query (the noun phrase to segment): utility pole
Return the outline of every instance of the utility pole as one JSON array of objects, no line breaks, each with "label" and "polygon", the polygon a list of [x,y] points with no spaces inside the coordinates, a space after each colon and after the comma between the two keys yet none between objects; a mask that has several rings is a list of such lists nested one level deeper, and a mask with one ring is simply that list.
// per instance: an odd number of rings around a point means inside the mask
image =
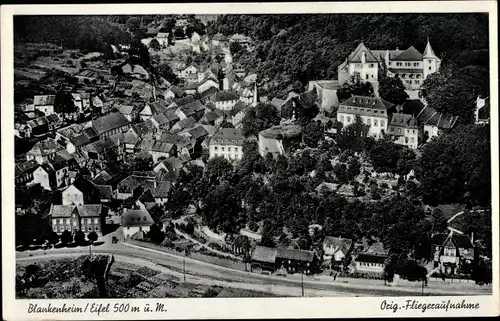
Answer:
[{"label": "utility pole", "polygon": [[422,279],[422,297],[424,294],[424,279]]},{"label": "utility pole", "polygon": [[304,297],[304,290],[303,275],[303,270],[301,273],[301,283],[302,297]]},{"label": "utility pole", "polygon": [[183,276],[184,282],[186,282],[186,278],[185,263],[185,258],[183,258]]}]

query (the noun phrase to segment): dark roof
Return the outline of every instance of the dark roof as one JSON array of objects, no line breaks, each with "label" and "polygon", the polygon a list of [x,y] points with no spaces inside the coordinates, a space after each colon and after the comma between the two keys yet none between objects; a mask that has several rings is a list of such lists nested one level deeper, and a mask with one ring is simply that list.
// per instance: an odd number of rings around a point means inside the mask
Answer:
[{"label": "dark roof", "polygon": [[154,116],[151,118],[160,125],[164,125],[169,123],[169,121],[165,114],[159,114]]},{"label": "dark roof", "polygon": [[89,139],[90,139],[94,138],[98,136],[98,133],[94,129],[93,127],[83,128],[83,134]]},{"label": "dark roof", "polygon": [[100,199],[113,199],[113,193],[112,186],[108,185],[95,185],[96,190],[99,192]]},{"label": "dark roof", "polygon": [[151,216],[147,210],[125,210],[123,214],[122,215],[121,222],[121,226],[126,227],[150,226],[154,224],[154,222]]},{"label": "dark roof", "polygon": [[197,139],[197,140],[201,138],[205,137],[209,134],[203,126],[198,126],[189,130],[188,131],[192,138]]},{"label": "dark roof", "polygon": [[376,97],[358,96],[353,96],[341,103],[340,105],[358,107],[369,107],[373,109],[376,109],[387,110],[393,107],[395,105],[381,98]]},{"label": "dark roof", "polygon": [[226,101],[239,100],[239,96],[236,93],[228,91],[220,91],[211,97],[211,100],[217,102],[222,101]]},{"label": "dark roof", "polygon": [[180,97],[184,95],[185,94],[183,90],[180,87],[176,86],[171,86],[173,87],[169,88],[169,92],[170,90],[176,97]]},{"label": "dark roof", "polygon": [[264,262],[269,263],[275,263],[277,255],[277,250],[278,249],[261,246],[256,246],[256,247],[252,253],[251,258],[252,261]]},{"label": "dark roof", "polygon": [[82,133],[83,134],[81,134],[70,139],[70,142],[76,147],[82,146],[87,144],[91,142],[90,141],[89,138]]},{"label": "dark roof", "polygon": [[458,116],[454,116],[448,113],[445,114],[438,112],[434,109],[428,106],[426,106],[417,117],[419,122],[425,125],[436,126],[442,129],[450,129],[454,127],[458,119]]},{"label": "dark roof", "polygon": [[347,59],[348,62],[360,63],[362,58],[363,52],[365,55],[365,61],[368,62],[379,62],[379,61],[375,55],[365,46],[363,42],[361,42],[357,47],[349,56]]},{"label": "dark roof", "polygon": [[214,87],[209,87],[209,88],[202,92],[201,91],[201,95],[202,99],[209,97],[218,92],[218,88]]},{"label": "dark roof", "polygon": [[361,253],[356,257],[355,261],[358,262],[362,262],[375,263],[384,264],[386,259],[387,259],[387,256],[383,255],[379,255],[366,253]]},{"label": "dark roof", "polygon": [[148,120],[138,124],[132,126],[133,129],[137,135],[141,137],[149,134],[153,134],[156,133],[156,129],[152,123],[151,120],[148,119]]},{"label": "dark roof", "polygon": [[302,261],[312,262],[314,258],[314,252],[312,251],[306,251],[297,249],[279,248],[278,247],[276,257],[279,258]]},{"label": "dark roof", "polygon": [[95,119],[92,123],[93,127],[98,134],[100,134],[128,125],[130,122],[125,116],[118,112],[117,112]]},{"label": "dark roof", "polygon": [[196,120],[192,117],[188,117],[182,120],[181,120],[174,125],[175,126],[179,127],[180,130],[192,127],[193,126],[196,124]]},{"label": "dark roof", "polygon": [[36,95],[35,97],[34,95],[33,103],[35,106],[40,105],[53,105],[55,101],[56,96],[54,95]]},{"label": "dark roof", "polygon": [[334,252],[332,253],[334,253],[340,250],[341,251],[345,254],[348,252],[351,247],[352,243],[351,239],[342,238],[340,237],[326,236],[324,240],[323,244],[327,247],[333,248]]},{"label": "dark roof", "polygon": [[210,111],[203,116],[202,121],[204,120],[205,121],[209,123],[214,121],[221,117],[223,117],[223,115],[221,115],[218,113],[214,111]]},{"label": "dark roof", "polygon": [[391,121],[389,125],[391,126],[395,126],[409,128],[416,128],[417,126],[416,118],[412,115],[405,114],[401,113],[393,113],[392,116]]},{"label": "dark roof", "polygon": [[136,149],[145,151],[149,152],[153,152],[168,153],[170,152],[173,146],[173,144],[162,142],[160,141],[147,139],[143,139],[136,145]]},{"label": "dark roof", "polygon": [[65,149],[61,145],[52,138],[49,137],[44,140],[38,141],[32,148],[28,153],[29,154],[38,154],[43,156],[52,154],[63,149]]},{"label": "dark roof", "polygon": [[178,106],[182,106],[195,101],[194,97],[191,95],[190,95],[183,98],[176,100],[175,103]]},{"label": "dark roof", "polygon": [[397,56],[392,59],[394,61],[422,61],[423,57],[421,53],[412,46]]},{"label": "dark roof", "polygon": [[149,189],[148,189],[137,199],[144,204],[147,203],[151,202],[155,202],[155,198],[153,195],[152,191]]},{"label": "dark roof", "polygon": [[211,141],[210,142],[214,144],[222,144],[226,143],[235,144],[242,144],[245,139],[245,138],[241,130],[232,128],[220,128],[218,132],[217,132],[211,137]]},{"label": "dark roof", "polygon": [[163,100],[159,100],[149,104],[151,111],[153,115],[164,113],[167,109],[167,105],[165,101]]},{"label": "dark roof", "polygon": [[50,216],[53,218],[69,218],[76,211],[80,217],[100,217],[102,210],[102,204],[85,204],[83,205],[52,205],[50,211]]},{"label": "dark roof", "polygon": [[176,115],[174,110],[167,110],[164,114],[168,121],[171,122],[169,121],[174,121],[179,120],[179,118],[177,114]]},{"label": "dark roof", "polygon": [[32,160],[27,161],[22,163],[17,163],[15,167],[15,175],[17,176],[25,173],[29,173],[34,171],[37,167],[38,166],[38,162],[32,159]]},{"label": "dark roof", "polygon": [[410,69],[400,68],[390,68],[388,69],[391,73],[396,74],[421,74],[423,73],[423,69],[415,68]]},{"label": "dark roof", "polygon": [[425,106],[420,99],[407,99],[402,106],[402,110],[404,114],[414,115],[416,117],[422,110]]},{"label": "dark roof", "polygon": [[244,111],[247,106],[244,102],[240,100],[240,101],[237,102],[229,112],[231,116],[234,116],[243,111]]}]

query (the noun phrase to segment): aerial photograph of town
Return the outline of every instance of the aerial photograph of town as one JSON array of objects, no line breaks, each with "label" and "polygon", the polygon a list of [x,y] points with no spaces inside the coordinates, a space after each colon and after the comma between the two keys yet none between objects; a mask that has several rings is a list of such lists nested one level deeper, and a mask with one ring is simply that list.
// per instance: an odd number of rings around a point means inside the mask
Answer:
[{"label": "aerial photograph of town", "polygon": [[492,295],[492,219],[490,113],[490,49],[488,13],[345,13],[341,14],[109,15],[14,15],[15,293],[17,299],[312,297],[374,297]]}]

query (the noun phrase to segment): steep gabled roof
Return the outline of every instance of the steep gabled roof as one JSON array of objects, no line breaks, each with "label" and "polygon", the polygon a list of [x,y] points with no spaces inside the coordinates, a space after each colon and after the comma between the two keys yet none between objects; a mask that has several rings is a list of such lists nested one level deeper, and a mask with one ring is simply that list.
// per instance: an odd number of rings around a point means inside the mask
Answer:
[{"label": "steep gabled roof", "polygon": [[154,224],[154,222],[151,216],[147,210],[125,210],[123,214],[122,215],[121,226],[126,227],[150,226]]},{"label": "steep gabled roof", "polygon": [[125,116],[118,112],[116,112],[96,119],[92,121],[92,125],[95,130],[99,135],[106,132],[128,125],[130,122]]},{"label": "steep gabled roof", "polygon": [[357,107],[368,107],[374,109],[387,110],[393,107],[395,105],[381,98],[376,97],[358,96],[353,96],[341,103],[341,105]]},{"label": "steep gabled roof", "polygon": [[397,56],[392,59],[395,61],[421,61],[423,58],[422,54],[412,46]]},{"label": "steep gabled roof", "polygon": [[348,62],[360,63],[362,60],[362,56],[364,52],[365,55],[365,61],[368,62],[379,62],[379,59],[365,46],[363,42],[361,42],[355,50],[350,54],[348,58]]}]

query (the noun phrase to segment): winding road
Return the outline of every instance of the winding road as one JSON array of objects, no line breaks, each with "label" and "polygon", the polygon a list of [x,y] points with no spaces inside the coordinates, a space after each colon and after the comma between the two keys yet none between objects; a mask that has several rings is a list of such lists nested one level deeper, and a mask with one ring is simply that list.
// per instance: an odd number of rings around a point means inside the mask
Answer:
[{"label": "winding road", "polygon": [[[105,243],[92,249],[92,253],[115,255],[117,261],[130,262],[131,260],[136,261],[139,266],[153,265],[161,269],[166,269],[172,273],[182,273],[184,267],[189,280],[211,284],[219,284],[232,287],[243,288],[251,288],[255,290],[300,296],[302,285],[300,276],[281,277],[264,275],[232,269],[182,256],[125,243]],[[329,280],[317,280],[313,277],[304,277],[303,285],[305,290],[305,296],[347,296],[351,295],[366,296],[380,296],[421,295],[421,285],[392,287],[384,286],[381,280],[349,279],[347,284],[343,282],[348,279],[337,278],[337,281]],[[88,247],[53,249],[45,251],[41,250],[21,252],[16,252],[16,261],[36,260],[76,256],[87,254],[89,250]],[[461,295],[465,292],[472,295],[491,294],[491,288],[462,284],[466,289],[445,284],[429,282],[429,286],[425,288],[425,293],[432,295]]]}]

